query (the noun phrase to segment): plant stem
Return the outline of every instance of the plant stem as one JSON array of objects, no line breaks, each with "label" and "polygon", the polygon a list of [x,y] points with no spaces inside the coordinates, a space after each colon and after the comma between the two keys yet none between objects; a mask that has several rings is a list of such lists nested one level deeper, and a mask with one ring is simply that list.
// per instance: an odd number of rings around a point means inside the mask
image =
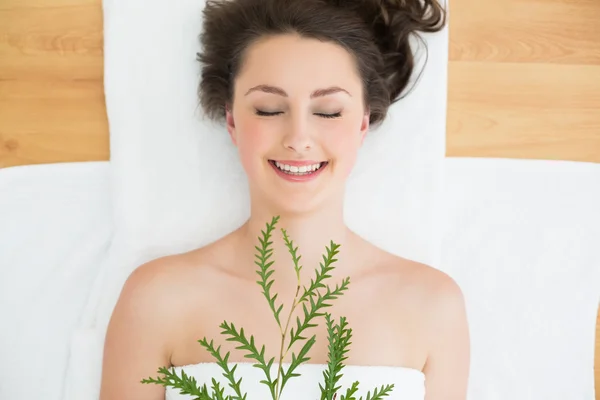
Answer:
[{"label": "plant stem", "polygon": [[300,277],[297,273],[297,286],[295,295],[293,300],[291,309],[287,319],[286,324],[281,336],[280,356],[278,370],[277,379],[276,396],[275,400],[279,400],[280,395],[282,390],[281,383],[281,366],[283,362],[284,357],[288,354],[286,350],[284,354],[285,339],[293,313],[298,303],[298,299],[301,287]]}]

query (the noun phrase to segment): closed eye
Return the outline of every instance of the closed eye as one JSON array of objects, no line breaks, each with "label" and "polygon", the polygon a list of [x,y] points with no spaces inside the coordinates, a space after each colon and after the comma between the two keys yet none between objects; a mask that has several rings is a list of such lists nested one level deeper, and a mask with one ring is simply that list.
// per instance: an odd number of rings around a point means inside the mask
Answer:
[{"label": "closed eye", "polygon": [[270,112],[262,111],[257,109],[256,111],[256,115],[263,116],[274,116],[284,113],[282,112]]},{"label": "closed eye", "polygon": [[[256,115],[269,117],[270,116],[276,116],[284,113],[280,111],[273,112],[269,112],[256,109]],[[337,118],[341,117],[341,112],[336,112],[338,113],[328,114],[320,113],[316,113],[314,114],[323,118],[334,119],[332,118]]]},{"label": "closed eye", "polygon": [[336,112],[338,113],[328,114],[316,113],[315,115],[325,118],[337,118],[341,117],[341,112]]}]

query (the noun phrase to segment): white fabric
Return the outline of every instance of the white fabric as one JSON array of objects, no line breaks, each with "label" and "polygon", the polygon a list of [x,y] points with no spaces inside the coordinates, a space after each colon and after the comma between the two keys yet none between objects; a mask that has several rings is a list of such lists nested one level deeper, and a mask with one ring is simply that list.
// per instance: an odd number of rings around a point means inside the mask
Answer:
[{"label": "white fabric", "polygon": [[[112,211],[110,207],[108,166],[107,162],[62,164],[16,167],[0,170],[0,325],[0,399],[17,400],[25,398],[61,399],[68,358],[71,334],[77,326],[91,287],[109,247],[112,236]],[[24,397],[25,390],[32,390]]]},{"label": "white fabric", "polygon": [[[382,387],[389,385],[394,385],[392,390],[386,398],[390,400],[424,400],[425,390],[424,373],[413,369],[397,367],[367,366],[353,366],[347,365],[341,372],[342,376],[336,385],[340,387],[337,398],[339,399],[354,382],[359,382],[358,390],[354,394],[355,398],[366,397],[368,391],[373,396],[374,390],[381,391]],[[302,364],[293,371],[302,375],[298,377],[292,377],[286,384],[282,393],[282,398],[286,400],[297,400],[318,399],[322,397],[319,384],[324,385],[323,371],[327,369],[326,365]],[[240,386],[243,394],[248,394],[247,400],[264,400],[272,398],[268,387],[260,381],[265,379],[264,371],[252,366],[252,363],[237,363],[237,368],[235,374],[236,381],[242,379]],[[223,369],[215,363],[203,363],[175,368],[175,373],[181,377],[182,371],[197,380],[197,387],[201,387],[205,384],[212,394],[212,379],[217,380],[225,390],[225,395],[235,395],[234,391],[229,387],[229,382],[223,375]],[[166,400],[192,400],[193,396],[180,394],[180,390],[168,387],[166,393]],[[273,365],[270,376],[274,379],[277,375],[277,365]],[[288,369],[290,364],[283,364],[284,371]],[[228,366],[233,367],[233,363]]]},{"label": "white fabric", "polygon": [[[564,162],[475,159],[446,159],[445,167],[443,250],[441,268],[456,278],[465,293],[471,328],[472,358],[469,400],[594,399],[593,379],[594,327],[600,292],[599,227],[600,165]],[[93,351],[72,353],[69,385],[71,396],[61,396],[69,339],[94,275],[103,261],[111,239],[111,213],[107,163],[76,164],[24,167],[0,170],[0,318],[6,328],[1,331],[0,346],[0,399],[20,400],[29,382],[36,381],[36,394],[45,399],[74,399],[97,398],[97,367],[102,357]],[[97,349],[101,339],[97,330],[79,331],[73,343],[75,349]],[[104,262],[106,266],[114,264],[115,259]],[[91,364],[92,368],[74,368]],[[94,361],[85,358],[95,354]]]},{"label": "white fabric", "polygon": [[465,294],[472,338],[472,361],[469,400],[507,400],[528,399],[563,400],[567,399],[594,400],[594,343],[596,319],[600,294],[600,164],[548,161],[479,159],[449,159],[445,161],[445,179],[441,268],[457,279]]},{"label": "white fabric", "polygon": [[[99,386],[103,336],[123,283],[132,270],[149,259],[203,245],[227,233],[242,223],[249,214],[247,186],[236,152],[223,127],[212,125],[201,117],[196,92],[200,68],[196,58],[204,1],[192,0],[104,0],[105,86],[111,141],[111,155],[116,234],[109,261],[95,285],[73,348],[72,372],[79,376],[92,377],[90,381],[70,379],[74,386],[69,388],[71,398],[79,400],[93,397]],[[422,262],[433,264],[436,258],[433,244],[436,200],[445,148],[445,120],[446,98],[445,88],[447,79],[448,29],[440,33],[426,36],[429,50],[425,69],[415,90],[403,101],[392,107],[388,121],[368,138],[348,188],[347,223],[368,239],[391,251]],[[417,53],[418,65],[422,67],[426,52],[421,48]],[[390,170],[394,176],[390,183]]]}]

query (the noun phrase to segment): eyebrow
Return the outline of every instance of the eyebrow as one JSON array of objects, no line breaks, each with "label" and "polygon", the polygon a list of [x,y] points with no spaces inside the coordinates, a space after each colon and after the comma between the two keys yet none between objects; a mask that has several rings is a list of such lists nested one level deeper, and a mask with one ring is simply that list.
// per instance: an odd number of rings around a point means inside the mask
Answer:
[{"label": "eyebrow", "polygon": [[[269,85],[259,85],[247,90],[249,91],[245,94],[246,96],[251,93],[257,91],[261,91],[266,93],[275,94],[284,97],[288,97],[288,94],[282,89],[278,87]],[[322,89],[318,89],[311,93],[310,98],[324,97],[325,96],[341,92],[345,93],[349,96],[352,97],[349,92],[342,88],[335,86]]]}]

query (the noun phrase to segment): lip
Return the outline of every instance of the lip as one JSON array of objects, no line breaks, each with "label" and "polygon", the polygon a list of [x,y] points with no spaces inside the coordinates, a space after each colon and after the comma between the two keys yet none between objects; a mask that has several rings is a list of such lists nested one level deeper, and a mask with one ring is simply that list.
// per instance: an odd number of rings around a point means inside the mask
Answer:
[{"label": "lip", "polygon": [[294,160],[269,160],[271,161],[275,161],[284,164],[292,166],[304,166],[318,164],[320,164],[325,161],[302,160],[304,161]]},{"label": "lip", "polygon": [[[315,172],[311,174],[305,175],[290,175],[283,172],[275,165],[273,160],[269,160],[269,164],[273,169],[277,175],[286,180],[292,182],[308,182],[313,180],[317,178],[330,164],[328,163]],[[289,165],[298,166],[317,164],[322,162],[309,161],[311,162],[306,161],[300,162],[290,163],[290,161],[277,161]]]}]

